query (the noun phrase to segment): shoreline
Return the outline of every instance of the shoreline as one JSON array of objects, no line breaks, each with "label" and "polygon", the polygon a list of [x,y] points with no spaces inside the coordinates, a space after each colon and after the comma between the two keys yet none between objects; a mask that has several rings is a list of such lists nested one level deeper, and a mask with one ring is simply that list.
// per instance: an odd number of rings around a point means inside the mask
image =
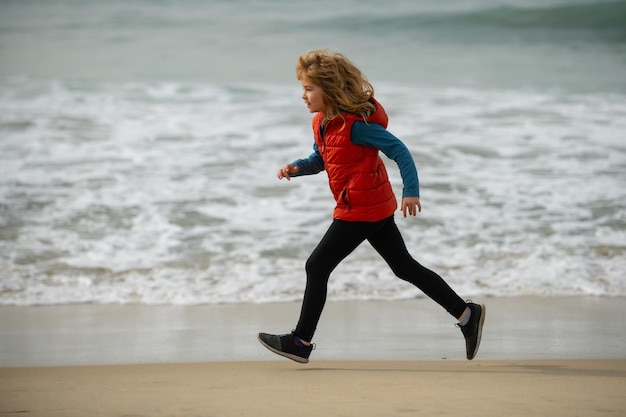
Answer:
[{"label": "shoreline", "polygon": [[[258,332],[285,333],[295,327],[301,303],[277,303],[273,304],[230,304],[187,306],[111,305],[88,304],[22,307],[0,306],[0,368],[15,367],[67,366],[258,361],[275,361],[281,359],[262,347],[255,338]],[[531,297],[487,298],[474,300],[486,304],[487,314],[482,342],[476,360],[626,359],[626,323],[619,318],[626,315],[626,299],[602,297]],[[312,362],[332,360],[385,361],[465,360],[464,341],[451,316],[429,298],[398,301],[328,301],[314,340],[317,346],[311,357]]]},{"label": "shoreline", "polygon": [[245,416],[272,417],[276,415],[390,417],[417,415],[501,417],[552,416],[621,416],[626,414],[626,327],[620,319],[626,311],[625,298],[574,297],[562,298],[523,297],[474,299],[487,305],[487,317],[480,350],[475,360],[465,361],[464,340],[448,315],[431,300],[328,302],[314,342],[318,344],[309,364],[298,364],[268,352],[256,340],[256,331],[288,331],[299,313],[300,303],[190,306],[83,305],[26,307],[0,307],[0,416],[28,415],[34,417],[96,417]]}]

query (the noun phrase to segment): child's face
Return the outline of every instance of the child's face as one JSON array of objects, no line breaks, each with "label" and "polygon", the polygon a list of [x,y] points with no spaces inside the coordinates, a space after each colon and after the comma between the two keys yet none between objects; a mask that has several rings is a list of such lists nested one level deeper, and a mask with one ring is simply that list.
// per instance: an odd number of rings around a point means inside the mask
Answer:
[{"label": "child's face", "polygon": [[307,107],[311,113],[319,112],[323,112],[326,107],[323,97],[323,90],[319,87],[310,82],[306,77],[302,77],[301,81],[303,92],[302,98],[307,106]]}]

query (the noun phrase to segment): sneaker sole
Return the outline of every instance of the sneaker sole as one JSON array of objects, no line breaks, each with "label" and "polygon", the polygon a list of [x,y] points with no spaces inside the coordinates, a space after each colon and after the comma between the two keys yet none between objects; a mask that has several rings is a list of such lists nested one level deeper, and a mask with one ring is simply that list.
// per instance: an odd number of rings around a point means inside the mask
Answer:
[{"label": "sneaker sole", "polygon": [[481,310],[481,316],[479,321],[478,330],[477,341],[473,356],[470,358],[467,359],[470,360],[474,359],[479,349],[482,336],[482,331],[486,315],[486,308],[484,304],[480,304]]},{"label": "sneaker sole", "polygon": [[292,360],[299,363],[308,363],[309,359],[308,358],[304,358],[278,350],[272,347],[267,344],[257,335],[257,338],[262,345],[266,348],[272,352],[276,354]]}]

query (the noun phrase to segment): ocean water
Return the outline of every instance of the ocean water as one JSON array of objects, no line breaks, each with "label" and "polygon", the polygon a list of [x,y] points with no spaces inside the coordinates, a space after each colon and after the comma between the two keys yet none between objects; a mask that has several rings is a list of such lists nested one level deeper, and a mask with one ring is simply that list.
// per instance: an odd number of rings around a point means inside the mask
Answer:
[{"label": "ocean water", "polygon": [[[423,211],[417,218],[396,219],[413,256],[442,275],[463,297],[534,295],[626,296],[626,2],[546,0],[388,1],[203,1],[0,1],[0,304],[109,303],[183,304],[300,300],[304,286],[304,262],[330,224],[333,205],[325,174],[279,182],[275,175],[279,166],[312,152],[310,121],[293,69],[299,53],[321,47],[344,52],[367,74],[390,117],[390,128],[412,151],[420,176]],[[366,243],[334,271],[329,287],[330,299],[397,299],[421,296],[420,292],[397,278]],[[386,161],[397,195],[401,195],[401,181],[393,161]]]}]

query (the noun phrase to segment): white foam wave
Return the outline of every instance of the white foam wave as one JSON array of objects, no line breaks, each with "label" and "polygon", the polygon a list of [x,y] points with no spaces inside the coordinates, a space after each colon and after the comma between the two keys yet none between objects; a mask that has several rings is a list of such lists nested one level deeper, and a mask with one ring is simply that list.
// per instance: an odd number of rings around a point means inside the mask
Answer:
[{"label": "white foam wave", "polygon": [[[332,205],[324,174],[281,183],[275,179],[276,168],[311,151],[310,117],[300,103],[298,89],[265,85],[226,87],[195,84],[105,84],[8,80],[0,87],[0,248],[0,304],[26,304],[84,302],[198,303],[286,301],[301,298],[304,281],[304,261],[329,224]],[[377,94],[391,116],[390,130],[408,143],[420,170],[423,210],[418,219],[397,219],[410,249],[419,261],[441,273],[462,296],[484,295],[569,294],[625,295],[626,201],[626,148],[622,142],[626,124],[626,98],[619,95],[547,92],[407,89],[381,84]],[[328,291],[335,299],[400,298],[419,296],[419,292],[395,278],[373,250],[365,246],[357,250],[334,274]],[[389,162],[391,178],[399,195],[401,186],[397,169]]]}]

